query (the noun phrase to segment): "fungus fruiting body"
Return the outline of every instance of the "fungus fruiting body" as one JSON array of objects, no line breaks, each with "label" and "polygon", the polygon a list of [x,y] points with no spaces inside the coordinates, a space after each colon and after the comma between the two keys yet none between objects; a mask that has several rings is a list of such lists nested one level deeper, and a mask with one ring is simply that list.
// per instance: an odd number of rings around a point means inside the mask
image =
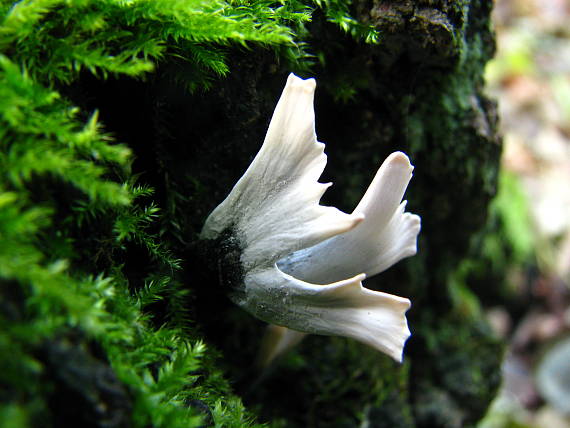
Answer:
[{"label": "fungus fruiting body", "polygon": [[275,109],[263,145],[251,164],[223,202],[208,216],[201,233],[201,239],[229,239],[239,247],[239,280],[229,296],[235,303],[259,319],[274,325],[283,339],[275,341],[271,356],[300,339],[303,333],[345,336],[358,340],[401,361],[404,343],[410,335],[405,314],[411,305],[408,299],[364,288],[361,282],[368,276],[375,275],[400,260],[416,253],[416,242],[420,227],[420,217],[406,212],[402,198],[414,170],[407,156],[400,152],[393,153],[385,160],[359,204],[350,215],[335,208],[319,205],[322,195],[330,185],[317,182],[326,164],[324,145],[316,140],[313,101],[316,84],[314,79],[303,80],[291,74]]}]

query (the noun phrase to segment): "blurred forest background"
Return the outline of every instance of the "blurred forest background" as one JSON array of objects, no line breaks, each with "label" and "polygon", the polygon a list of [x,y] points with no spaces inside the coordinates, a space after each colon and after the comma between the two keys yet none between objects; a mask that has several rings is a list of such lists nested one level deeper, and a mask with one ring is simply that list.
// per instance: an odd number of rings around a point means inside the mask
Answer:
[{"label": "blurred forest background", "polygon": [[[508,349],[503,366],[503,386],[486,419],[480,424],[480,428],[513,427],[562,428],[570,426],[570,196],[570,2],[565,0],[497,0],[493,14],[497,40],[496,58],[488,64],[486,75],[489,93],[498,100],[504,143],[499,195],[494,204],[495,209],[504,210],[505,229],[514,243],[517,262],[507,268],[506,301],[488,310],[487,314],[496,332],[508,342]],[[492,253],[499,247],[490,238],[487,249]],[[501,254],[498,250],[492,258],[501,265]]]}]

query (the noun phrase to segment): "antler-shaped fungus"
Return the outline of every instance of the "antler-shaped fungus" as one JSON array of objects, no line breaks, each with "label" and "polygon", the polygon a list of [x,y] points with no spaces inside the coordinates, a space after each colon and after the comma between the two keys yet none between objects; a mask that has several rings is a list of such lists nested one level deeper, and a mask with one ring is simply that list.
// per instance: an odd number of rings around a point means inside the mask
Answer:
[{"label": "antler-shaped fungus", "polygon": [[[408,299],[364,288],[361,283],[366,277],[379,273],[404,258],[415,254],[417,236],[420,230],[420,218],[405,211],[405,202],[400,202],[414,170],[407,156],[400,152],[393,153],[383,163],[361,201],[351,215],[332,207],[318,205],[322,195],[330,185],[317,182],[326,164],[324,145],[316,140],[313,101],[316,83],[314,79],[303,80],[291,74],[276,107],[262,147],[249,167],[226,198],[208,217],[201,233],[201,239],[230,238],[239,248],[240,279],[230,298],[238,305],[259,319],[294,331],[281,330],[287,341],[298,341],[303,333],[345,336],[358,340],[401,361],[404,343],[410,335],[405,314],[411,305]],[[269,358],[280,352],[284,345],[276,343]]]}]

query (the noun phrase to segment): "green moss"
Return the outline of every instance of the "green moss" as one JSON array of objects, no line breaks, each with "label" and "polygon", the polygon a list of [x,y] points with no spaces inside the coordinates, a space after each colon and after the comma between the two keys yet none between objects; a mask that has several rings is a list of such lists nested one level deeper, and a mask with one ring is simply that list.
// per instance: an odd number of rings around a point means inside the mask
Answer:
[{"label": "green moss", "polygon": [[[410,408],[408,402],[408,387],[409,365],[405,364],[401,366],[385,356],[361,344],[345,339],[312,336],[306,339],[299,350],[287,355],[275,370],[249,393],[249,401],[259,403],[258,410],[262,418],[266,420],[286,421],[285,426],[314,427],[337,426],[346,427],[369,423],[373,426],[379,421],[400,420],[401,424],[392,426],[413,426]],[[262,400],[261,395],[270,392],[272,400]],[[296,402],[291,402],[290,392],[295,390]]]},{"label": "green moss", "polygon": [[[0,405],[3,423],[7,418],[13,426],[59,426],[66,423],[89,426],[199,426],[205,419],[219,426],[251,426],[251,419],[222,376],[214,356],[189,328],[183,306],[186,294],[179,280],[180,262],[159,236],[158,222],[161,213],[149,188],[135,185],[136,178],[131,173],[132,152],[103,131],[96,112],[75,108],[60,92],[73,93],[73,84],[87,72],[101,80],[116,75],[141,78],[154,70],[157,62],[167,57],[191,64],[195,71],[193,81],[186,80],[190,88],[206,87],[213,77],[228,74],[224,51],[229,44],[293,45],[293,32],[284,22],[297,26],[309,18],[307,7],[301,4],[272,10],[259,1],[246,5],[225,2],[139,1],[33,1],[3,2],[0,29],[0,130],[2,151],[0,157],[0,237],[1,316],[3,326],[0,338],[2,364]],[[107,384],[92,376],[99,372]]]},{"label": "green moss", "polygon": [[467,317],[461,313],[457,312],[450,314],[426,314],[418,326],[418,335],[430,357],[420,365],[416,364],[412,370],[412,376],[436,380],[428,383],[420,381],[415,388],[418,399],[415,404],[414,410],[419,420],[432,421],[433,426],[449,426],[458,427],[473,426],[484,414],[501,381],[500,373],[497,368],[502,358],[503,346],[499,339],[493,336],[485,322],[478,318]]}]

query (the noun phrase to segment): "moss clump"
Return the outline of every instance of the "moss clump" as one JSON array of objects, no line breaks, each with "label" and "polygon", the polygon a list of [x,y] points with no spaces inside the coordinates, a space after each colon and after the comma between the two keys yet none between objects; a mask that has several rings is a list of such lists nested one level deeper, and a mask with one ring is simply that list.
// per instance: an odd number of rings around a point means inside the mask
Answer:
[{"label": "moss clump", "polygon": [[[300,346],[299,351],[287,355],[277,368],[257,385],[248,392],[248,402],[257,403],[259,414],[266,420],[286,421],[283,426],[304,426],[308,427],[335,426],[358,426],[363,423],[369,423],[375,426],[380,421],[397,421],[401,423],[389,426],[414,426],[408,402],[408,388],[409,364],[401,366],[390,359],[380,355],[376,351],[358,343],[346,339],[311,336]],[[268,403],[261,397],[267,390],[271,390],[272,398]],[[291,400],[291,391],[301,399]]]},{"label": "moss clump", "polygon": [[[119,78],[146,79],[162,60],[184,65],[186,89],[208,88],[215,79],[228,73],[226,54],[230,45],[260,44],[293,51],[298,59],[304,55],[294,44],[293,30],[309,18],[307,7],[299,3],[272,9],[263,2],[114,1],[28,0],[19,2],[3,1],[0,5],[0,226],[1,364],[0,420],[15,426],[59,426],[66,424],[89,426],[200,426],[204,421],[221,426],[249,426],[253,422],[216,367],[215,354],[207,351],[183,306],[188,292],[182,287],[179,258],[161,237],[161,213],[151,187],[137,184],[132,168],[134,147],[118,143],[104,130],[96,109],[89,107],[93,96],[83,91],[82,80],[102,81]],[[70,98],[82,107],[76,108]]]},{"label": "moss clump", "polygon": [[[2,56],[0,77],[2,97],[2,182],[0,202],[0,233],[2,240],[0,255],[2,333],[0,337],[3,367],[0,379],[2,386],[2,418],[18,413],[21,426],[60,426],[65,423],[82,423],[86,426],[198,426],[202,417],[189,400],[200,400],[211,406],[214,420],[230,420],[229,426],[241,426],[250,420],[237,400],[228,395],[229,389],[210,360],[204,357],[205,347],[201,342],[184,331],[183,310],[177,307],[184,292],[177,278],[179,262],[151,229],[159,210],[146,200],[153,191],[132,184],[129,148],[112,142],[101,130],[95,114],[85,123],[80,122],[76,111],[54,91],[42,87],[6,58]],[[172,314],[169,325],[158,328],[147,308],[160,300]],[[146,274],[128,275],[133,252],[141,262],[148,263]],[[200,377],[195,373],[200,367],[204,370]]]},{"label": "moss clump", "polygon": [[[422,426],[460,427],[473,426],[485,412],[489,402],[489,398],[494,396],[501,382],[500,372],[497,366],[503,351],[503,345],[490,331],[488,326],[479,318],[472,318],[458,312],[452,312],[445,315],[425,314],[418,326],[417,341],[413,343],[414,351],[419,347],[429,356],[421,364],[417,363],[412,366],[411,377],[421,380],[412,386],[413,394],[416,398],[414,405],[414,410],[417,420],[422,421]],[[429,378],[431,382],[421,381]]]}]

